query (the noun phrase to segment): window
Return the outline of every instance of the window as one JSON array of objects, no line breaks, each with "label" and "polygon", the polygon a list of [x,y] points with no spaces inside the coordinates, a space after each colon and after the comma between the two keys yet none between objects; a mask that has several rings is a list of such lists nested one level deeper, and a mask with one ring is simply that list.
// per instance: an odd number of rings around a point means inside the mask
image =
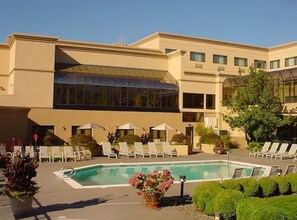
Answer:
[{"label": "window", "polygon": [[213,63],[226,64],[227,64],[227,56],[222,55],[218,55],[214,54],[213,57]]},{"label": "window", "polygon": [[215,95],[213,94],[206,94],[206,109],[215,109]]},{"label": "window", "polygon": [[246,58],[234,57],[234,65],[236,66],[247,67],[247,59]]},{"label": "window", "polygon": [[77,129],[81,126],[72,126],[71,132],[72,134],[72,136],[76,134],[84,134],[90,136],[91,136],[92,132],[91,129]]},{"label": "window", "polygon": [[200,112],[183,112],[182,115],[182,121],[185,122],[203,122],[204,120],[204,113]]},{"label": "window", "polygon": [[285,66],[287,67],[288,66],[292,66],[297,65],[297,57],[292,57],[290,58],[286,58],[285,61]]},{"label": "window", "polygon": [[204,107],[204,94],[185,93],[183,93],[183,108],[196,108],[203,109]]},{"label": "window", "polygon": [[266,69],[266,61],[260,60],[254,60],[254,67],[262,69]]},{"label": "window", "polygon": [[165,48],[165,54],[166,54],[176,51],[176,49]]},{"label": "window", "polygon": [[275,61],[270,61],[270,69],[275,69],[280,68],[280,60],[273,60]]},{"label": "window", "polygon": [[191,50],[190,55],[190,60],[193,61],[201,62],[205,62],[205,53],[196,52],[192,52]]}]

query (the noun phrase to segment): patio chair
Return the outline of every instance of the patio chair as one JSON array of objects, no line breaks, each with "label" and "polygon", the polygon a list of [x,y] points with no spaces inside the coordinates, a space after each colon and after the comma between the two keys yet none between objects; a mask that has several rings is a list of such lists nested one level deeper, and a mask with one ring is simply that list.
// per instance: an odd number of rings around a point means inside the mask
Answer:
[{"label": "patio chair", "polygon": [[253,167],[253,168],[251,172],[250,176],[246,176],[252,178],[257,178],[261,177],[264,173],[262,167]]},{"label": "patio chair", "polygon": [[13,148],[13,151],[12,155],[13,157],[19,154],[22,154],[23,153],[22,146],[13,146],[14,150]]},{"label": "patio chair", "polygon": [[6,146],[2,145],[0,147],[0,155],[12,156],[12,153],[11,152],[7,152],[6,150]]},{"label": "patio chair", "polygon": [[235,169],[233,173],[231,178],[234,179],[239,179],[243,177],[244,168],[235,168]]},{"label": "patio chair", "polygon": [[137,155],[139,155],[143,157],[144,158],[146,156],[152,157],[151,156],[149,153],[145,152],[144,151],[143,147],[142,142],[134,142],[135,150],[134,155],[135,153],[135,157],[137,157]]},{"label": "patio chair", "polygon": [[272,153],[266,153],[266,158],[269,157],[272,159],[274,158],[272,157],[279,155],[284,154],[287,150],[289,146],[289,143],[282,143],[278,152]]},{"label": "patio chair", "polygon": [[62,147],[64,148],[64,156],[63,154],[64,158],[64,161],[67,162],[69,158],[70,159],[73,159],[75,161],[77,160],[77,156],[75,152],[73,150],[72,146],[66,146]]},{"label": "patio chair", "polygon": [[51,162],[51,156],[48,150],[48,147],[46,146],[40,146],[39,149],[39,161],[41,164],[42,160],[43,159],[45,159],[49,161],[47,162]]},{"label": "patio chair", "polygon": [[120,151],[119,152],[119,156],[127,156],[128,159],[131,155],[131,157],[136,157],[134,153],[130,152],[128,147],[127,142],[119,142]]},{"label": "patio chair", "polygon": [[297,144],[292,144],[289,151],[287,152],[282,153],[284,154],[280,154],[275,156],[275,159],[280,158],[281,161],[283,158],[294,158],[295,155],[297,151]]},{"label": "patio chair", "polygon": [[25,155],[28,155],[32,158],[35,156],[34,147],[35,146],[25,146]]},{"label": "patio chair", "polygon": [[271,166],[271,169],[269,175],[271,177],[281,175],[280,173],[279,175],[280,167],[279,165],[273,165],[275,166]]},{"label": "patio chair", "polygon": [[169,142],[161,142],[163,150],[163,151],[165,154],[166,155],[171,156],[171,157],[175,156],[179,157],[179,155],[176,151],[172,151],[170,147]]},{"label": "patio chair", "polygon": [[253,157],[259,156],[257,155],[265,152],[268,152],[268,150],[271,144],[271,142],[265,142],[263,146],[262,145],[262,150],[259,152],[249,152],[249,156],[255,156]]},{"label": "patio chair", "polygon": [[289,174],[297,172],[296,171],[296,165],[294,164],[288,164],[284,173],[283,172],[283,176],[285,176]]},{"label": "patio chair", "polygon": [[117,154],[113,152],[111,146],[110,142],[102,142],[103,154],[104,156],[108,156],[108,158],[114,157],[117,158]]},{"label": "patio chair", "polygon": [[91,160],[92,158],[92,152],[90,150],[86,149],[82,146],[77,146],[80,153],[81,151],[82,153],[84,161],[85,160]]},{"label": "patio chair", "polygon": [[148,142],[149,153],[151,157],[153,156],[157,157],[160,156],[165,157],[165,156],[164,152],[159,152],[157,149],[156,143],[154,142]]},{"label": "patio chair", "polygon": [[73,150],[77,157],[77,160],[84,160],[85,159],[84,156],[84,151],[83,150],[78,147],[80,146],[72,146]]},{"label": "patio chair", "polygon": [[262,158],[267,157],[267,155],[270,155],[277,152],[278,146],[279,148],[280,143],[276,142],[272,143],[271,147],[268,152],[265,152],[260,155],[257,156],[262,156]]},{"label": "patio chair", "polygon": [[64,155],[62,151],[61,153],[61,149],[60,146],[52,146],[52,152],[51,154],[52,162],[55,162],[55,159],[61,159],[62,162],[64,159]]}]

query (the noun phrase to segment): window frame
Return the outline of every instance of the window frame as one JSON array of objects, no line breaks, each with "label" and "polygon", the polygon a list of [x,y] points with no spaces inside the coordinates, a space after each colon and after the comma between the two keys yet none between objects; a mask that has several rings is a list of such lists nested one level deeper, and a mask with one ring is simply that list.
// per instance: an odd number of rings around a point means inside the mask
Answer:
[{"label": "window frame", "polygon": [[[234,57],[234,66],[245,67],[249,66],[248,65],[248,59],[247,58],[239,57]],[[244,62],[243,66],[242,64],[241,66],[239,61],[243,61]]]},{"label": "window frame", "polygon": [[[190,61],[201,62],[205,62],[205,53],[201,52],[190,51]],[[197,57],[198,55],[199,59],[195,59],[197,54]]]},{"label": "window frame", "polygon": [[[228,63],[228,57],[225,55],[213,54],[213,63],[220,64],[222,64],[227,65]],[[221,62],[220,58],[223,58],[223,62]]]}]

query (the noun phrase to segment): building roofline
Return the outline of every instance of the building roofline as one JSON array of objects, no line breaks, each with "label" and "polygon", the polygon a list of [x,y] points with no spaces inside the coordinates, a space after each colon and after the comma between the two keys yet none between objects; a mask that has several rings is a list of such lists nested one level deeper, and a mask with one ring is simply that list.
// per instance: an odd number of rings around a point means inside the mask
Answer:
[{"label": "building roofline", "polygon": [[246,49],[252,48],[258,50],[267,52],[269,49],[270,48],[245,44],[237,43],[233,42],[223,41],[205,38],[189,36],[184,35],[174,34],[162,32],[157,32],[144,38],[131,44],[130,46],[132,46],[136,47],[152,40],[156,38],[164,38],[182,40],[191,41],[195,42],[199,42],[215,44],[221,45],[232,46],[243,48],[248,48]]}]

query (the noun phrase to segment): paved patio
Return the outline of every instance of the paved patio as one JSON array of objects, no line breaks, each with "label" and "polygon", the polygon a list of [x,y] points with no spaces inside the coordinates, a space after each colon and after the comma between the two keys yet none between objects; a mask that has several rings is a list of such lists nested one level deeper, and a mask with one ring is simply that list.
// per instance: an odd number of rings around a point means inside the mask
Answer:
[{"label": "paved patio", "polygon": [[[37,183],[41,186],[40,192],[35,195],[35,200],[33,203],[35,209],[30,216],[19,218],[28,220],[39,219],[86,219],[90,220],[94,219],[111,220],[122,220],[139,219],[146,220],[165,219],[169,220],[180,219],[194,219],[193,217],[182,212],[173,206],[165,206],[158,210],[153,210],[146,208],[142,202],[140,197],[136,195],[136,189],[132,187],[120,187],[88,189],[74,189],[63,181],[59,181],[53,173],[54,171],[58,171],[65,166],[77,167],[99,163],[130,162],[180,161],[187,161],[221,159],[227,159],[227,155],[214,155],[202,153],[176,158],[131,158],[109,159],[101,157],[88,161],[69,162],[41,163],[38,169]],[[280,165],[284,171],[288,164],[294,163],[292,159],[280,161],[276,160],[248,157],[248,151],[243,149],[235,149],[230,155],[230,160],[265,165]],[[9,202],[7,197],[0,195],[0,219],[10,220],[15,219],[11,212]],[[180,184],[174,184],[166,194],[166,198],[173,198],[179,196],[180,190]],[[187,183],[186,181],[184,194],[190,197],[197,183]]]}]

